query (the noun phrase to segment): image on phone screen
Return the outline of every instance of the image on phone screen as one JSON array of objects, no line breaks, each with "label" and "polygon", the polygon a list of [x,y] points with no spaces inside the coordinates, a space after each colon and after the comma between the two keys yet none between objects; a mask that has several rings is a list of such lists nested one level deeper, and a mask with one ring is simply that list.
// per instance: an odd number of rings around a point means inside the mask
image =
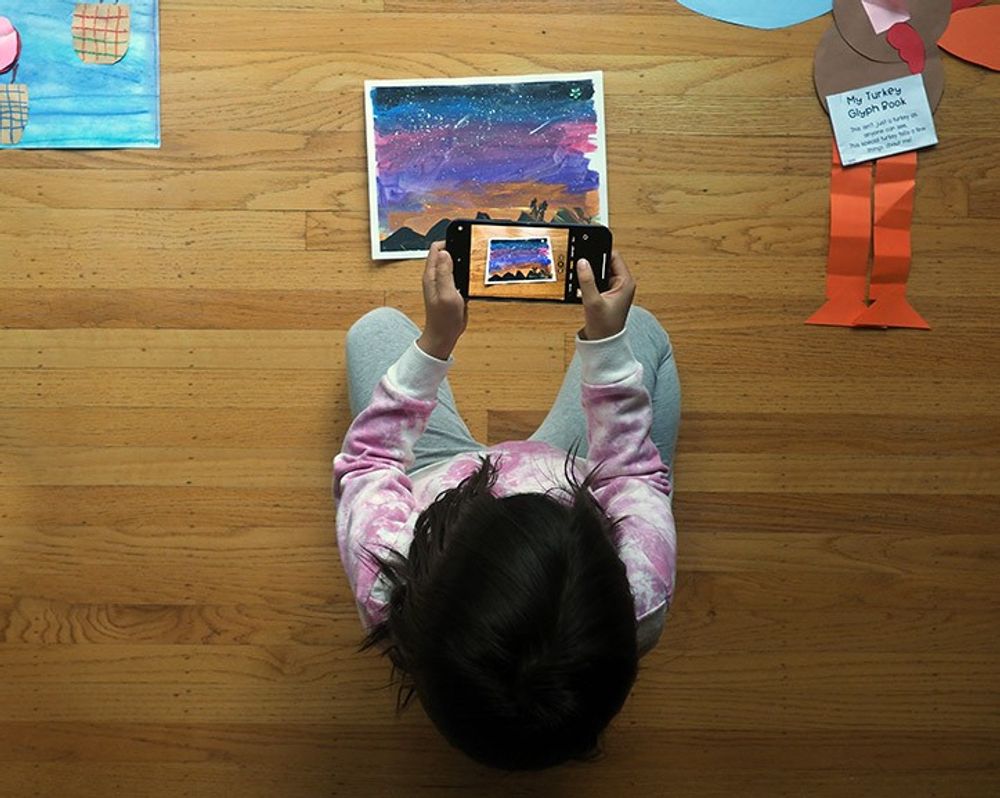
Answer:
[{"label": "image on phone screen", "polygon": [[569,261],[569,230],[565,228],[483,225],[472,224],[471,229],[469,274],[469,295],[476,297],[528,298],[562,300],[565,292],[566,268]]}]

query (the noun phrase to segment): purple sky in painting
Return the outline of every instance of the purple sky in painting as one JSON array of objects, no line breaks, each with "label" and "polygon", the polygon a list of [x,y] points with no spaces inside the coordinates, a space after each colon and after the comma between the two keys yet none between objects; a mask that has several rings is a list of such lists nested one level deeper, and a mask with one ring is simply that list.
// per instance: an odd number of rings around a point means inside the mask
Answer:
[{"label": "purple sky in painting", "polygon": [[544,270],[552,265],[550,242],[545,238],[532,238],[530,239],[490,240],[487,273],[492,274],[516,267],[525,266],[534,266]]},{"label": "purple sky in painting", "polygon": [[[560,191],[581,196],[598,188],[600,176],[590,166],[587,155],[594,151],[597,125],[593,82],[587,80],[502,84],[384,87],[372,88],[380,228],[389,233],[389,213],[422,211],[426,206],[466,198],[472,203],[491,191],[520,184],[547,184],[560,187]],[[455,209],[470,216],[481,208],[469,207]]]}]

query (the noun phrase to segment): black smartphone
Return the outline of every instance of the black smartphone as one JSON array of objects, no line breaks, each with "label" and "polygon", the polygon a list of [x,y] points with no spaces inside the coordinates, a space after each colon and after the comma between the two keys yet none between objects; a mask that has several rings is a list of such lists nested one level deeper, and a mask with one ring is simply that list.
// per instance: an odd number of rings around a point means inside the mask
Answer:
[{"label": "black smartphone", "polygon": [[604,226],[574,224],[520,223],[492,220],[457,220],[450,223],[446,232],[446,248],[453,260],[456,286],[465,299],[527,300],[577,303],[581,302],[575,264],[584,257],[592,266],[599,290],[605,291],[610,281],[612,241],[611,231]]}]

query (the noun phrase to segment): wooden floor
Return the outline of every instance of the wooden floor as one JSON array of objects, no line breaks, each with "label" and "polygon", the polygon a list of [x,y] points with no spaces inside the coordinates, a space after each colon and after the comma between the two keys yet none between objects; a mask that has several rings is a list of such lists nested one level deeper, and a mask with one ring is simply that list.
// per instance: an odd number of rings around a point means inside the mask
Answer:
[{"label": "wooden floor", "polygon": [[[0,152],[0,794],[7,796],[227,796],[279,798],[322,796],[998,796],[1000,778],[1000,79],[946,56],[947,91],[937,117],[941,146],[920,156],[912,297],[934,332],[866,332],[803,326],[823,295],[830,133],[811,86],[811,54],[829,18],[769,34],[708,21],[667,0],[509,0],[162,0],[163,149],[155,152]],[[640,302],[657,313],[672,334],[684,386],[684,419],[678,459],[679,591],[661,646],[644,661],[632,698],[608,733],[602,762],[535,775],[498,776],[449,751],[417,706],[396,721],[383,662],[354,652],[361,632],[334,545],[329,466],[347,426],[343,332],[361,312],[385,302],[420,317],[419,264],[369,262],[361,80],[365,78],[524,73],[606,69],[611,208],[617,241],[638,275]],[[579,322],[576,309],[475,306],[453,381],[471,430],[493,441],[523,434],[552,401]]]}]

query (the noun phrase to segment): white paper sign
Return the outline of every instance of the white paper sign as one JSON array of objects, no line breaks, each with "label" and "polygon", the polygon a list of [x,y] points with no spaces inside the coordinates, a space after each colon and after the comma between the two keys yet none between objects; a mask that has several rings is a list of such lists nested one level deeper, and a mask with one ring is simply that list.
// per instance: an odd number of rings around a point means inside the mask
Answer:
[{"label": "white paper sign", "polygon": [[833,95],[827,97],[829,112],[842,164],[849,165],[934,145],[938,140],[922,76],[918,74]]}]

